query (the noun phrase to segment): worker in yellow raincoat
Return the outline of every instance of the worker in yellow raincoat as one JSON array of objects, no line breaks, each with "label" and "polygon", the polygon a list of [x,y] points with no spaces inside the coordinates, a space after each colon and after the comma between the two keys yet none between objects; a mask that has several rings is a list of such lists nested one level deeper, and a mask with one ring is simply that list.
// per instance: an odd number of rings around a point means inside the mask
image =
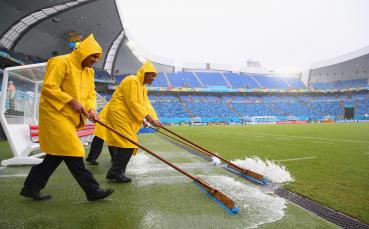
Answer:
[{"label": "worker in yellow raincoat", "polygon": [[[92,165],[98,165],[98,164],[97,160],[100,155],[102,151],[103,146],[106,139],[106,128],[97,123],[94,130],[94,135],[95,135],[91,143],[91,145],[89,153],[86,159],[87,162]],[[106,104],[99,114],[99,118],[101,122],[105,122],[106,117],[106,113],[108,104]],[[112,159],[113,160],[115,152],[112,148],[108,148]]]},{"label": "worker in yellow raincoat", "polygon": [[[147,95],[147,89],[145,84],[151,84],[154,80],[157,74],[157,72],[154,66],[150,61],[146,61],[140,69],[138,70],[136,75],[126,76],[114,93],[110,102],[107,108],[106,124],[110,126],[131,139],[136,142],[138,142],[137,133],[144,123],[144,119],[148,122],[155,126],[160,126],[157,115],[150,102]],[[110,149],[111,148],[116,148],[116,154],[114,157],[112,165],[108,172],[106,177],[107,179],[122,183],[126,183],[131,182],[131,178],[125,176],[126,167],[133,153],[137,150],[137,146],[112,132],[107,130],[106,133],[106,141]]]},{"label": "worker in yellow raincoat", "polygon": [[113,193],[113,189],[100,189],[98,182],[96,181],[90,171],[85,168],[83,157],[85,153],[84,148],[77,134],[77,130],[84,127],[87,115],[92,119],[97,119],[96,108],[96,94],[94,84],[94,71],[92,67],[101,57],[102,53],[102,49],[91,33],[74,51],[69,54],[55,57],[50,59],[47,64],[40,98],[39,117],[39,135],[40,149],[47,154],[42,163],[32,167],[24,183],[24,186],[20,193],[23,196],[31,198],[35,200],[42,200],[51,199],[50,195],[41,194],[39,191],[45,187],[50,176],[63,160],[65,162],[70,172],[84,191],[89,201],[106,198]]}]

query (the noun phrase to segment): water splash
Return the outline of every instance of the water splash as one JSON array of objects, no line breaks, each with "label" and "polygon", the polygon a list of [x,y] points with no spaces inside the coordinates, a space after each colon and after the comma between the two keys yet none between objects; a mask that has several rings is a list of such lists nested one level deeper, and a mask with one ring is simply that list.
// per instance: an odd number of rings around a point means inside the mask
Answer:
[{"label": "water splash", "polygon": [[[233,178],[226,176],[218,175],[213,176],[202,176],[202,178],[211,184],[211,185],[225,193],[228,196],[235,201],[237,205],[241,208],[241,212],[238,213],[240,218],[247,219],[247,222],[243,221],[242,228],[254,228],[262,224],[274,222],[281,219],[284,215],[284,210],[286,207],[286,201],[282,198],[272,195],[270,195],[262,190],[255,187],[249,186],[237,181]],[[245,216],[254,216],[250,218]]]},{"label": "water splash", "polygon": [[211,156],[212,162],[211,163],[218,166],[219,164],[220,166],[221,162],[219,158],[213,156],[212,158]]},{"label": "water splash", "polygon": [[[211,227],[230,228],[255,228],[262,224],[271,223],[282,219],[285,213],[284,211],[287,206],[287,202],[282,198],[271,193],[269,189],[261,189],[246,182],[242,182],[232,177],[226,175],[216,174],[219,172],[225,173],[221,167],[212,165],[220,161],[215,156],[210,163],[200,159],[191,163],[177,163],[178,166],[194,175],[201,177],[212,186],[223,192],[232,199],[234,200],[241,210],[236,216],[232,217],[225,213],[211,201],[206,201],[203,206],[197,206],[205,209],[199,215],[197,210],[194,214],[185,211],[184,215],[177,212],[158,208],[150,209],[140,223],[140,227],[147,228],[207,228]],[[190,179],[175,172],[170,172],[174,170],[146,153],[142,153],[134,157],[127,169],[130,174],[135,176],[135,185],[147,188],[152,185],[173,185],[191,183]],[[265,171],[268,167],[270,172],[282,174],[277,168],[283,168],[269,161],[265,162],[260,159],[250,158],[243,160],[239,160],[242,164],[251,160],[254,163],[246,163],[245,166],[252,164],[257,165]],[[167,208],[181,206],[181,201],[193,203],[184,195]],[[192,188],[195,193],[197,188]],[[192,224],[189,225],[189,217]],[[265,164],[263,168],[261,162]],[[272,176],[268,173],[271,178]]]},{"label": "water splash", "polygon": [[[282,198],[264,192],[264,191],[237,181],[233,178],[221,175],[201,175],[199,176],[214,187],[222,191],[229,197],[234,200],[241,210],[236,216],[231,217],[225,213],[226,217],[210,211],[206,212],[207,207],[217,209],[219,208],[210,201],[208,206],[204,208],[204,213],[200,215],[195,215],[189,214],[184,217],[175,213],[166,211],[162,211],[159,209],[151,209],[144,218],[141,226],[145,228],[193,228],[210,228],[214,227],[223,228],[255,228],[260,225],[277,221],[283,218],[284,214],[284,210],[287,206],[287,202]],[[166,179],[156,179],[154,183],[169,184]],[[175,177],[176,182],[190,182],[184,180],[180,177]],[[192,224],[189,224],[189,217]],[[161,224],[165,220],[165,225]]]},{"label": "water splash", "polygon": [[265,161],[257,157],[245,157],[245,159],[241,160],[237,160],[231,161],[235,164],[239,166],[250,170],[261,174],[269,178],[270,181],[281,184],[281,183],[285,183],[293,181],[294,179],[285,166],[273,161],[269,160],[265,160]]}]

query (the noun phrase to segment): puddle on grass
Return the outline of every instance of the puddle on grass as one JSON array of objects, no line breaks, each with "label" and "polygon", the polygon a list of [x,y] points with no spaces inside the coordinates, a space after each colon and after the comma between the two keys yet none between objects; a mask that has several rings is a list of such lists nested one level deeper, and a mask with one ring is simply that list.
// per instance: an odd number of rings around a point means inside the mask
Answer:
[{"label": "puddle on grass", "polygon": [[[246,181],[242,182],[229,176],[223,169],[215,165],[219,160],[213,159],[213,164],[199,158],[199,160],[193,163],[176,163],[177,166],[194,175],[199,176],[212,186],[223,192],[234,201],[242,210],[234,216],[210,212],[204,215],[199,215],[187,213],[183,215],[175,212],[170,212],[156,208],[148,210],[140,223],[142,228],[209,228],[219,227],[238,228],[255,228],[259,225],[274,222],[280,220],[284,215],[284,210],[287,206],[286,202],[283,198],[274,195],[267,189],[260,189]],[[135,184],[139,187],[146,187],[152,185],[167,185],[184,184],[192,185],[190,179],[179,174],[170,167],[150,155],[144,153],[140,153],[133,158],[127,169],[127,173],[135,176]],[[270,170],[277,171],[278,165],[267,161],[266,166],[272,166]],[[177,153],[178,158],[181,153]],[[211,199],[208,200],[216,204]],[[258,160],[258,164],[262,164]]]},{"label": "puddle on grass", "polygon": [[[221,215],[210,212],[204,215],[179,215],[174,212],[162,211],[159,209],[152,209],[147,212],[141,223],[143,228],[212,228],[216,227],[221,228],[255,228],[259,225],[274,222],[281,219],[284,215],[284,210],[287,205],[286,201],[282,198],[268,194],[254,187],[246,185],[230,177],[219,175],[213,176],[200,176],[214,187],[220,190],[233,200],[234,200],[241,209],[239,213],[234,216],[227,215],[225,214]],[[175,176],[172,180],[165,177],[153,180],[152,183],[168,184],[168,181],[176,183],[179,182],[188,182],[188,179]]]},{"label": "puddle on grass", "polygon": [[[157,159],[152,156],[148,155],[145,153],[140,153],[131,159],[131,161],[128,165],[127,169],[127,173],[132,173],[136,175],[140,175],[154,173],[169,171],[176,171],[173,168],[161,162]],[[190,172],[194,170],[198,171],[199,170],[206,172],[204,171],[209,171],[214,170],[214,166],[205,162],[197,161],[198,162],[188,163],[172,163],[174,164],[182,169],[186,170],[186,171]]]}]

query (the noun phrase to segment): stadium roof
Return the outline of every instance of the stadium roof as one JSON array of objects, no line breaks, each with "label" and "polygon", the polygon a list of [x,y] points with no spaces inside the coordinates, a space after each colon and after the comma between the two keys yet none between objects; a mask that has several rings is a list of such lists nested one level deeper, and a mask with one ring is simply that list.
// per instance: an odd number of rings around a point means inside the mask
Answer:
[{"label": "stadium roof", "polygon": [[347,53],[336,57],[320,61],[316,62],[311,64],[310,69],[316,69],[329,66],[334,65],[348,61],[349,61],[356,58],[369,54],[369,46],[366,46],[366,47]]},{"label": "stadium roof", "polygon": [[[93,33],[101,45],[104,51],[103,56],[103,60],[98,63],[96,67],[106,70],[111,74],[120,75],[135,73],[145,58],[154,62],[159,71],[164,72],[174,72],[176,65],[173,60],[155,55],[145,50],[141,49],[127,29],[121,10],[120,1],[112,0],[35,0],[31,1],[23,0],[4,0],[0,2],[0,45],[18,52],[32,55],[47,59],[56,54],[60,55],[65,54],[70,52],[67,39],[69,32],[74,31],[79,34],[86,35]],[[178,66],[179,69],[183,68],[188,70],[195,69],[207,69],[210,64],[204,63],[185,63],[185,66]],[[212,63],[210,68],[211,70],[218,69],[229,71],[235,70],[230,66],[219,65]],[[264,69],[251,69],[256,73],[266,73]],[[251,71],[248,69],[243,69],[243,71]]]},{"label": "stadium roof", "polygon": [[[41,57],[46,59],[50,58],[53,54],[65,54],[70,52],[67,39],[70,31],[74,31],[79,34],[86,35],[93,33],[101,45],[104,51],[103,59],[96,67],[103,68],[107,70],[111,73],[114,71],[119,74],[131,73],[137,69],[141,62],[138,59],[136,54],[131,51],[132,47],[127,46],[128,41],[116,4],[115,0],[48,0],[50,1],[38,0],[31,1],[23,0],[4,0],[0,2],[0,18],[1,22],[0,27],[0,45],[16,51]],[[115,66],[117,57],[125,61],[119,61],[119,66]],[[107,53],[112,54],[108,59]]]}]

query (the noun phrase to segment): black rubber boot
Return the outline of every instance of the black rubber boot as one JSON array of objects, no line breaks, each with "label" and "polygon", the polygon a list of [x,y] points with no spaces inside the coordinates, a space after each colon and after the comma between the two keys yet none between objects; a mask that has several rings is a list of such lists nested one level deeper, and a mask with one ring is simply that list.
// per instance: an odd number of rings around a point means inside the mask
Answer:
[{"label": "black rubber boot", "polygon": [[125,174],[123,174],[114,180],[119,183],[129,183],[133,180],[129,177],[125,176]]},{"label": "black rubber boot", "polygon": [[114,180],[120,177],[120,176],[123,172],[123,158],[122,154],[115,154],[113,158],[112,166],[111,167],[108,172],[106,176],[106,178],[110,180]]},{"label": "black rubber boot", "polygon": [[99,189],[94,192],[94,193],[86,195],[87,196],[87,200],[90,201],[94,201],[98,200],[103,199],[111,195],[114,191],[114,190],[110,188],[108,189]]},{"label": "black rubber boot", "polygon": [[109,171],[106,177],[109,180],[119,183],[129,183],[133,180],[131,178],[127,177],[123,174],[118,174],[120,175],[114,174],[116,175],[110,174],[109,175]]},{"label": "black rubber boot", "polygon": [[106,179],[110,180],[114,180],[119,174],[114,173],[111,168],[110,170],[109,168],[107,175],[106,174]]},{"label": "black rubber boot", "polygon": [[20,194],[21,195],[28,198],[32,198],[32,199],[37,201],[48,200],[52,198],[52,196],[47,194],[42,194],[38,191],[33,191],[28,189],[24,187],[21,191]]},{"label": "black rubber boot", "polygon": [[114,155],[113,159],[114,159],[112,166],[109,170],[106,176],[106,177],[108,180],[112,180],[118,183],[127,183],[131,182],[131,178],[125,176],[125,170],[129,160],[131,156],[132,155],[128,153],[116,152]]},{"label": "black rubber boot", "polygon": [[88,158],[86,158],[86,161],[91,165],[98,165],[98,162],[95,160]]}]

